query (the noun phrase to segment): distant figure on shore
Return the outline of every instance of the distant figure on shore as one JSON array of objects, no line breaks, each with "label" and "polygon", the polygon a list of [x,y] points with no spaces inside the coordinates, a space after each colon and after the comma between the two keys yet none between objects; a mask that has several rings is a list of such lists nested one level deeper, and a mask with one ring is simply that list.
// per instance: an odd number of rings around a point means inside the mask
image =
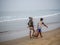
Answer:
[{"label": "distant figure on shore", "polygon": [[40,18],[40,20],[37,25],[37,29],[34,33],[34,37],[38,37],[40,33],[41,38],[42,36],[41,30],[43,25],[48,28],[48,26],[44,24],[43,19],[44,18]]},{"label": "distant figure on shore", "polygon": [[[33,19],[34,18],[30,17],[29,18],[28,26],[30,31],[29,33],[30,39],[31,39],[34,34],[35,30],[34,31]],[[32,32],[33,32],[33,33],[32,34]]]}]

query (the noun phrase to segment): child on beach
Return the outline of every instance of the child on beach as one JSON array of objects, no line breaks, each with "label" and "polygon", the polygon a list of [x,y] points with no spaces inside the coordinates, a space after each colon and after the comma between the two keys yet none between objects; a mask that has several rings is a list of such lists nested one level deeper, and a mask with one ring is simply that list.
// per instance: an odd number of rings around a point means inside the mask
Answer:
[{"label": "child on beach", "polygon": [[[28,26],[30,30],[30,34],[29,32],[30,39],[31,39],[34,33],[34,30],[33,19],[34,18],[30,17],[29,18]],[[32,32],[33,32],[33,33],[32,34]]]},{"label": "child on beach", "polygon": [[44,24],[43,19],[44,18],[40,18],[40,20],[37,25],[37,29],[34,33],[34,37],[38,37],[40,33],[41,38],[42,36],[41,30],[42,26],[43,25],[48,28],[48,26]]},{"label": "child on beach", "polygon": [[42,26],[43,25],[48,28],[48,26],[44,24],[43,19],[44,18],[40,18],[40,20],[37,25],[37,31],[38,31],[37,35],[38,37],[40,33],[41,38],[42,36],[41,30]]}]

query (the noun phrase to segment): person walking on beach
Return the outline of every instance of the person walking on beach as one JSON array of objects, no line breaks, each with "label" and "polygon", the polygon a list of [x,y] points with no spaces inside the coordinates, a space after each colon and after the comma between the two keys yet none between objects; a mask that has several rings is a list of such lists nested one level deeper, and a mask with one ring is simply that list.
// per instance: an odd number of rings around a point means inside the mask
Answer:
[{"label": "person walking on beach", "polygon": [[[34,31],[33,19],[34,18],[30,17],[29,18],[28,26],[30,31],[29,33],[30,39],[31,39],[34,34],[35,29]],[[32,32],[33,32],[33,33],[32,34]]]},{"label": "person walking on beach", "polygon": [[42,36],[41,30],[43,25],[48,28],[48,26],[44,24],[43,19],[44,18],[40,18],[40,20],[37,25],[37,32],[38,30],[37,37],[38,37],[40,33],[41,38]]}]

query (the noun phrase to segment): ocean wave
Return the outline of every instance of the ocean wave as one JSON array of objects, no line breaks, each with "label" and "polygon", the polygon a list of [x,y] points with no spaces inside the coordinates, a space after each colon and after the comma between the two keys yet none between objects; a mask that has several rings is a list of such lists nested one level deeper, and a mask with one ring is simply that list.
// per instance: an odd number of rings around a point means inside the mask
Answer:
[{"label": "ocean wave", "polygon": [[[16,16],[6,16],[6,17],[0,17],[0,22],[16,21],[15,20],[24,20],[24,19],[28,19],[28,17],[25,18],[20,18],[20,17],[16,18]],[[45,18],[46,17],[56,16],[56,15],[59,15],[60,13],[49,14],[49,15],[34,16],[33,18]],[[14,17],[12,18],[12,17]],[[9,19],[9,18],[11,18]],[[13,18],[15,18],[13,19]],[[3,18],[3,19],[2,18]],[[4,19],[5,18],[5,19]]]}]

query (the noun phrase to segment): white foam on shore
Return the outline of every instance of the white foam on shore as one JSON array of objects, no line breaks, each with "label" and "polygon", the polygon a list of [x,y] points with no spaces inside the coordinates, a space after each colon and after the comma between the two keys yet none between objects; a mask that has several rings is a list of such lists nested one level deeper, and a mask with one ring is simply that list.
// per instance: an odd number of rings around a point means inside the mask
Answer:
[{"label": "white foam on shore", "polygon": [[[60,14],[60,13],[54,13],[56,14],[51,14],[47,15],[43,16],[45,15],[41,16],[36,16],[32,18],[43,18],[52,16],[56,16],[56,15]],[[11,21],[20,20],[29,19],[27,18],[17,18],[17,19],[5,20],[0,21],[1,22],[6,22]]]}]

